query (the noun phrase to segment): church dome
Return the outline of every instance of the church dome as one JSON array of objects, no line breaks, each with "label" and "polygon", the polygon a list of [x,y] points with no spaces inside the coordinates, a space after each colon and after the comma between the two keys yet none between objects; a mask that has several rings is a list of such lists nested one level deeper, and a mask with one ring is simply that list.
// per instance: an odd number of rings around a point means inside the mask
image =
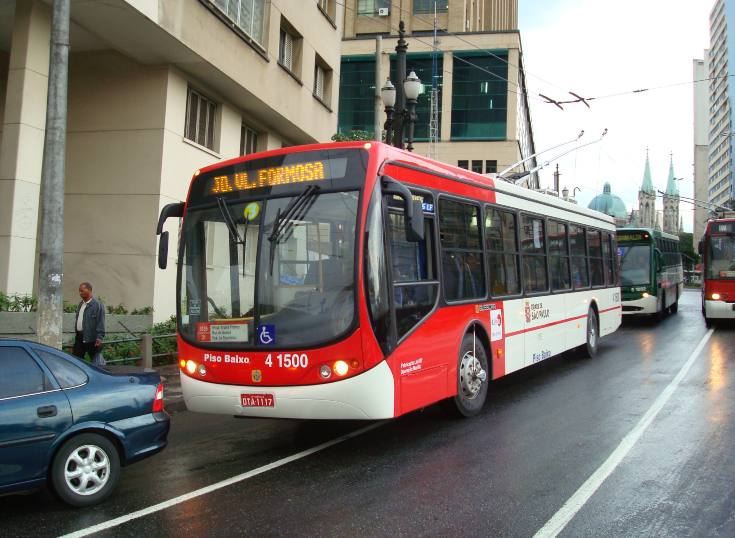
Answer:
[{"label": "church dome", "polygon": [[611,187],[609,182],[604,185],[602,194],[598,195],[589,203],[588,208],[602,212],[617,219],[627,219],[627,211],[623,200],[619,197],[611,193]]}]

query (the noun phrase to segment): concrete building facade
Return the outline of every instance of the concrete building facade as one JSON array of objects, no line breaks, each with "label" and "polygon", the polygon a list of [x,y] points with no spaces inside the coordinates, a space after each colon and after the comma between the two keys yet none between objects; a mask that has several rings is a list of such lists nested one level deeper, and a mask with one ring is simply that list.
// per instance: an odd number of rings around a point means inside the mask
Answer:
[{"label": "concrete building facade", "polygon": [[[170,249],[169,270],[157,269],[155,225],[161,206],[184,199],[193,171],[228,157],[291,145],[327,141],[335,131],[343,9],[336,0],[114,0],[95,2],[72,0],[64,233],[64,299],[75,301],[78,282],[89,280],[108,302],[134,308],[153,306],[157,320],[172,314],[175,303],[175,249]],[[16,0],[0,4],[0,270],[0,292],[30,294],[37,288],[38,217],[49,58],[50,5],[42,0]],[[174,220],[166,226],[174,237],[178,234]]]},{"label": "concrete building facade", "polygon": [[[382,50],[377,68],[379,89],[388,77],[396,85],[394,65],[399,22],[405,21],[408,46],[407,72],[415,71],[424,86],[418,101],[415,151],[425,156],[429,153],[430,125],[430,92],[435,75],[438,89],[438,142],[433,156],[439,160],[481,173],[496,173],[534,152],[533,132],[527,98],[520,33],[518,29],[518,0],[442,0],[436,2],[438,37],[436,70],[432,61],[434,17],[434,0],[405,0],[398,2],[385,0],[345,0],[344,25],[340,87],[339,131],[363,130],[375,133],[376,111],[381,123],[385,120],[382,103],[376,96],[376,36],[381,36]],[[525,177],[526,186],[538,187],[537,173]],[[537,164],[534,158],[514,171],[530,170]]]},{"label": "concrete building facade", "polygon": [[735,154],[735,147],[733,143],[733,104],[735,104],[735,86],[729,74],[729,66],[735,65],[735,0],[717,0],[710,14],[710,47],[708,57],[709,77],[709,141],[708,164],[708,200],[719,205],[730,204],[735,197],[735,177],[733,173],[733,165]]},{"label": "concrete building facade", "polygon": [[[708,202],[708,168],[709,134],[708,128],[709,120],[708,110],[709,104],[708,82],[694,83],[693,99],[694,103],[694,122],[693,129],[694,161],[693,167],[694,189],[694,199],[701,201]],[[693,204],[693,241],[696,246],[702,237],[709,212],[706,206],[702,204]],[[708,50],[705,50],[703,59],[694,59],[693,64],[693,81],[701,81],[707,79],[709,75],[708,58]]]}]

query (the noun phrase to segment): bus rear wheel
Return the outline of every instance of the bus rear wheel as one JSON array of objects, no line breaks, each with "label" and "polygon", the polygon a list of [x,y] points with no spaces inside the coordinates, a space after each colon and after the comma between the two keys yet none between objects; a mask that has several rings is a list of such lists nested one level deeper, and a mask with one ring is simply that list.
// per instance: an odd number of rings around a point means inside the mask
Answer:
[{"label": "bus rear wheel", "polygon": [[597,354],[599,346],[599,322],[595,309],[591,307],[588,309],[586,336],[586,344],[582,347],[583,355],[588,358],[592,358]]},{"label": "bus rear wheel", "polygon": [[445,407],[452,415],[462,417],[469,417],[479,414],[486,400],[489,380],[489,372],[487,352],[482,342],[470,334],[466,334],[463,338],[459,354],[457,370],[457,395],[445,401]]}]

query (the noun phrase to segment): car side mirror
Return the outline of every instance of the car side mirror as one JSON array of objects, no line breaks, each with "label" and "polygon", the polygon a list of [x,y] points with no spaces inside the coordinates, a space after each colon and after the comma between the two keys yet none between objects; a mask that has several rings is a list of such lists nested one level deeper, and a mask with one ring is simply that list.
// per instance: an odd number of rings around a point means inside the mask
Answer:
[{"label": "car side mirror", "polygon": [[395,195],[402,199],[403,203],[406,228],[405,232],[407,241],[414,242],[418,242],[424,240],[424,216],[421,202],[414,200],[412,195],[408,188],[394,179],[384,175],[381,179],[381,188],[383,193]]}]

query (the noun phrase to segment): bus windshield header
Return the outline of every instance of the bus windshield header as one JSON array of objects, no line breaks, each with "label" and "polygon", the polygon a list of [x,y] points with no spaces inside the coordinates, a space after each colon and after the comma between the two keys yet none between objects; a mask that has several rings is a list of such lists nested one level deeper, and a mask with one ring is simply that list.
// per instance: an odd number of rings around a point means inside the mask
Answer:
[{"label": "bus windshield header", "polygon": [[636,232],[622,232],[618,231],[617,236],[618,242],[647,242],[651,240],[651,237],[649,233],[644,231]]}]

